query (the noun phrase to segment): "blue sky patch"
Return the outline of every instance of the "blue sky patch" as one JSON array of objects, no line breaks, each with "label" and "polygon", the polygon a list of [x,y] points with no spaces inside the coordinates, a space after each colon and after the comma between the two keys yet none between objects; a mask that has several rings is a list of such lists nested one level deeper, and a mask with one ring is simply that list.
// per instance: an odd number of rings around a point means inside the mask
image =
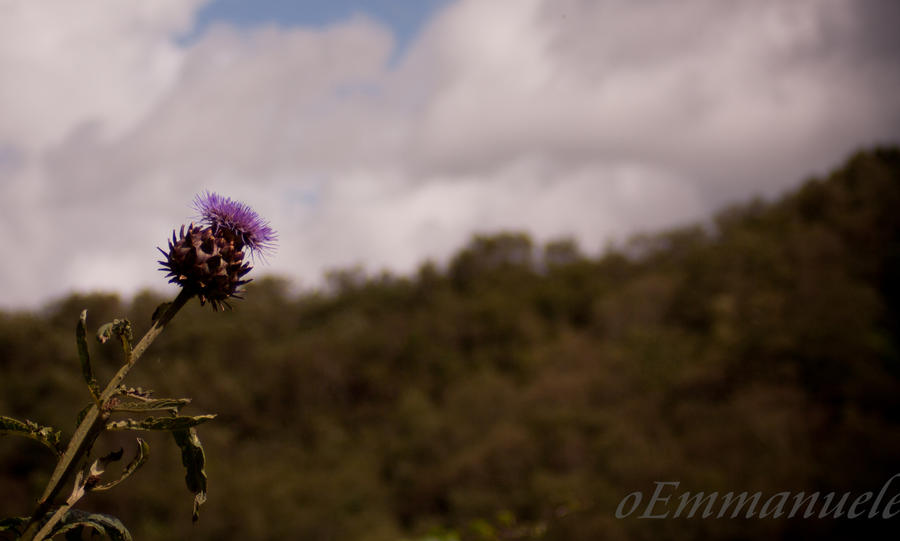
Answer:
[{"label": "blue sky patch", "polygon": [[301,26],[310,27],[324,27],[346,20],[357,14],[363,14],[389,27],[394,34],[396,41],[396,47],[393,53],[393,60],[401,57],[422,28],[437,11],[449,4],[453,0],[333,0],[329,1],[293,0],[213,0],[202,8],[196,16],[194,28],[179,41],[189,44],[202,35],[211,24],[218,22],[226,22],[241,28],[249,28],[260,25],[273,24],[283,27]]}]

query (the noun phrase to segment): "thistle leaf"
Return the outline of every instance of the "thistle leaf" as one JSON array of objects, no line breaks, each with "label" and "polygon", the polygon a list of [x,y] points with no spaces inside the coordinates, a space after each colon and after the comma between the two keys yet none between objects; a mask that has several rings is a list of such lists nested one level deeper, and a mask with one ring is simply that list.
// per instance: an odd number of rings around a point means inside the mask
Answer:
[{"label": "thistle leaf", "polygon": [[4,416],[0,416],[0,434],[11,434],[31,438],[43,444],[52,450],[58,455],[62,453],[61,441],[61,432],[51,427],[41,426],[29,420],[22,421],[12,418]]},{"label": "thistle leaf", "polygon": [[113,451],[96,460],[91,470],[91,474],[96,475],[102,474],[109,463],[118,462],[122,457],[124,453],[124,449],[121,448],[117,451]]},{"label": "thistle leaf", "polygon": [[86,324],[87,310],[83,310],[80,315],[76,328],[76,344],[83,375],[91,394],[96,402],[99,398],[100,390],[92,369],[86,338]]},{"label": "thistle leaf", "polygon": [[17,536],[21,536],[21,528],[27,524],[29,519],[28,517],[13,517],[0,520],[0,532],[12,531]]},{"label": "thistle leaf", "polygon": [[140,387],[134,388],[121,386],[117,392],[121,395],[139,399],[140,400],[147,400],[153,394],[153,390],[146,390]]},{"label": "thistle leaf", "polygon": [[103,475],[109,463],[116,462],[120,460],[125,451],[121,448],[117,451],[113,451],[102,457],[95,460],[90,467],[86,475],[80,470],[76,476],[75,487],[72,494],[67,502],[68,505],[74,505],[86,492],[94,490],[98,486]]},{"label": "thistle leaf", "polygon": [[113,322],[109,322],[102,325],[98,328],[97,333],[97,339],[101,344],[105,344],[112,336]]},{"label": "thistle leaf", "polygon": [[86,473],[81,470],[77,472],[74,485],[73,490],[66,502],[66,506],[71,507],[81,499],[86,493],[94,490],[100,485],[100,481],[109,463],[119,461],[123,455],[124,451],[121,447],[118,451],[113,451],[95,460]]},{"label": "thistle leaf", "polygon": [[206,414],[208,415],[188,416],[178,416],[162,418],[156,417],[148,417],[140,420],[130,419],[108,422],[106,426],[107,430],[157,430],[180,431],[200,424],[215,418],[215,414]]},{"label": "thistle leaf", "polygon": [[194,428],[172,432],[175,441],[181,450],[183,464],[186,469],[185,481],[187,487],[194,495],[192,520],[196,522],[199,518],[199,508],[207,500],[207,476],[205,472],[205,452]]},{"label": "thistle leaf", "polygon": [[168,411],[175,414],[183,407],[192,401],[188,398],[171,398],[149,399],[144,398],[142,399],[130,400],[119,402],[111,406],[111,411],[118,412],[138,412],[161,411]]},{"label": "thistle leaf", "polygon": [[114,319],[113,322],[107,323],[100,326],[97,332],[97,339],[101,344],[105,344],[111,337],[115,336],[121,343],[126,356],[130,355],[132,347],[133,335],[133,330],[130,321],[126,319]]},{"label": "thistle leaf", "polygon": [[126,355],[130,355],[133,341],[133,329],[129,320],[125,319],[121,320],[115,320],[113,330],[121,342],[125,351]]},{"label": "thistle leaf", "polygon": [[142,438],[137,438],[138,446],[137,453],[130,463],[124,468],[120,477],[114,481],[100,485],[95,486],[92,490],[97,491],[107,490],[117,485],[129,477],[146,462],[149,457],[149,445]]},{"label": "thistle leaf", "polygon": [[64,533],[68,534],[66,539],[81,539],[77,536],[86,528],[91,528],[112,541],[132,541],[132,537],[120,520],[112,516],[98,513],[92,513],[75,509],[71,509],[66,513],[52,532],[50,537]]}]

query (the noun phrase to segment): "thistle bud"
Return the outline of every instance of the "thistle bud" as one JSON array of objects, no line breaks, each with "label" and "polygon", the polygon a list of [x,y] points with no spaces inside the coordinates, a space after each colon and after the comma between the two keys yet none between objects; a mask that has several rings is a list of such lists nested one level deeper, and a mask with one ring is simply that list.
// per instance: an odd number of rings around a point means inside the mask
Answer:
[{"label": "thistle bud", "polygon": [[200,213],[201,225],[182,226],[178,234],[174,230],[167,251],[158,248],[166,259],[159,261],[170,280],[198,297],[202,305],[209,302],[215,310],[225,307],[231,308],[226,299],[240,297],[240,287],[252,280],[242,278],[253,268],[245,259],[244,247],[253,255],[263,256],[273,249],[277,237],[274,231],[249,206],[209,192],[195,199],[194,206]]}]

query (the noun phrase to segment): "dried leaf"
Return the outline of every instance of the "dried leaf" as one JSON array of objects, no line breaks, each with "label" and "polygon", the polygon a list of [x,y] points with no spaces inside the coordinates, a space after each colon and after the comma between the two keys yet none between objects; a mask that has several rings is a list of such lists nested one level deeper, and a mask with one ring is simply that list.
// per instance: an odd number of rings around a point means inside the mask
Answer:
[{"label": "dried leaf", "polygon": [[207,477],[205,471],[205,452],[194,428],[189,429],[172,432],[175,441],[181,450],[183,464],[186,469],[185,481],[188,488],[194,495],[192,518],[196,522],[199,518],[199,508],[207,499]]},{"label": "dried leaf", "polygon": [[150,417],[138,420],[134,419],[130,419],[108,422],[106,426],[107,430],[162,430],[177,431],[186,429],[200,424],[215,418],[217,416],[213,414],[211,415],[185,416],[177,416],[161,418],[155,417]]},{"label": "dried leaf", "polygon": [[0,434],[11,434],[31,438],[47,446],[57,454],[62,454],[61,432],[51,427],[42,426],[28,420],[22,421],[12,418],[4,416],[0,416]]}]

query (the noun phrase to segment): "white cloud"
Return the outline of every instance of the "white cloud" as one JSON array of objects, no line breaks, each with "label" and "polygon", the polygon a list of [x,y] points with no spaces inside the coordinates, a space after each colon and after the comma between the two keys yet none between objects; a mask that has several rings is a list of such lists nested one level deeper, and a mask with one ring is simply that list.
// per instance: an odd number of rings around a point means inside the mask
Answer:
[{"label": "white cloud", "polygon": [[10,143],[32,150],[57,142],[81,123],[99,124],[104,132],[112,138],[137,123],[161,93],[168,89],[177,73],[182,53],[173,41],[175,35],[187,29],[199,1],[165,0],[137,4],[106,0],[79,2],[41,0],[36,2],[4,2],[0,28],[0,68],[3,74],[0,89],[0,141]]},{"label": "white cloud", "polygon": [[698,218],[726,199],[776,191],[836,162],[855,147],[900,137],[900,75],[890,48],[870,36],[870,17],[853,1],[649,2],[566,0],[459,1],[437,16],[397,67],[389,63],[394,38],[386,28],[361,17],[328,28],[235,28],[219,24],[189,46],[175,40],[188,29],[198,2],[111,3],[98,0],[71,7],[67,2],[17,2],[0,23],[0,228],[34,248],[0,271],[7,292],[0,305],[32,304],[74,288],[115,288],[129,293],[141,286],[161,284],[153,248],[193,213],[189,203],[196,192],[211,189],[249,202],[280,231],[281,246],[269,269],[315,284],[324,269],[360,263],[371,269],[411,270],[425,257],[444,259],[474,232],[523,228],[540,239],[573,234],[591,251],[609,238]]},{"label": "white cloud", "polygon": [[[866,66],[839,53],[861,30],[853,26],[852,2],[602,2],[574,1],[491,3],[493,10],[485,13],[480,3],[467,3],[443,20],[431,46],[448,67],[424,117],[420,138],[423,156],[432,167],[481,169],[524,152],[544,152],[577,160],[637,160],[668,165],[697,176],[698,181],[722,181],[717,177],[738,175],[740,182],[773,175],[794,176],[814,158],[826,159],[864,137],[897,135],[897,128],[884,117],[884,108],[897,112],[897,69],[889,65]],[[891,74],[876,87],[877,76],[887,68]],[[776,167],[765,167],[758,158],[765,155]],[[829,141],[829,132],[841,133]]]}]

